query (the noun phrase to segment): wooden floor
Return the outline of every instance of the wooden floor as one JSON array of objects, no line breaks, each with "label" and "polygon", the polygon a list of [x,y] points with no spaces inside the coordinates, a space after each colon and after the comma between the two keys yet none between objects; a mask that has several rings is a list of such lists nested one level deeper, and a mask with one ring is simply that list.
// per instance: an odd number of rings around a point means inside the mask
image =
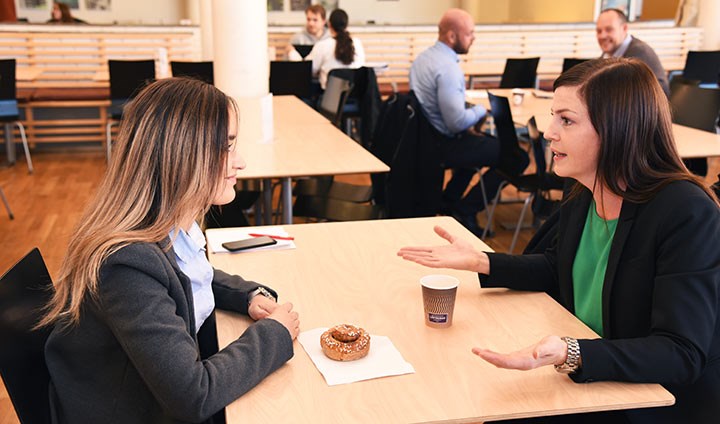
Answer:
[{"label": "wooden floor", "polygon": [[[56,277],[70,236],[85,205],[89,201],[105,170],[104,154],[100,151],[38,152],[32,153],[36,172],[29,176],[20,150],[20,160],[14,167],[0,167],[0,186],[4,191],[15,215],[14,221],[9,219],[4,207],[0,206],[0,273],[4,271],[35,246],[39,247],[46,261],[51,276]],[[0,424],[19,424],[4,387],[0,383]],[[496,236],[486,241],[496,251],[508,251],[513,232],[497,227]],[[516,221],[521,205],[503,205],[498,208],[498,221]],[[532,230],[523,230],[515,252],[521,251],[532,236]],[[343,181],[369,184],[368,175],[338,177]],[[709,181],[714,181],[720,169],[720,159],[712,159]],[[484,214],[479,214],[479,219],[483,224]]]}]

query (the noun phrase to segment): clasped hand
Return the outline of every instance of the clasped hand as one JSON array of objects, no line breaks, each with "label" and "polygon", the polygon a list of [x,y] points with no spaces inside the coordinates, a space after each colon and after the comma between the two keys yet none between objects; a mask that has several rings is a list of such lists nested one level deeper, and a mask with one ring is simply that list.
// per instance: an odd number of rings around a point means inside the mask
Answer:
[{"label": "clasped hand", "polygon": [[252,319],[257,320],[268,318],[276,320],[288,330],[293,340],[296,339],[299,333],[299,314],[293,310],[293,304],[288,302],[283,304],[279,304],[272,300],[262,295],[254,296],[250,304],[248,310],[248,314]]}]

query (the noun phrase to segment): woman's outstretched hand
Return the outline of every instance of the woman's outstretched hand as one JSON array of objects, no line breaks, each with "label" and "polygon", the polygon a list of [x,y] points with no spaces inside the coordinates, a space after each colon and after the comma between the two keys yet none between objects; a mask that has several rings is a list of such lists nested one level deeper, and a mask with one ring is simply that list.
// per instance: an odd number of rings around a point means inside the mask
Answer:
[{"label": "woman's outstretched hand", "polygon": [[517,351],[505,354],[492,351],[487,349],[476,347],[472,349],[473,353],[499,368],[522,370],[529,370],[548,365],[559,365],[565,362],[567,355],[567,343],[557,336],[547,336],[537,343]]},{"label": "woman's outstretched hand", "polygon": [[489,259],[485,253],[477,251],[470,243],[451,234],[446,230],[439,226],[435,226],[434,231],[441,237],[449,242],[450,244],[428,247],[419,247],[413,246],[401,248],[396,254],[404,259],[426,266],[434,268],[447,268],[477,272],[484,274],[489,274]]}]

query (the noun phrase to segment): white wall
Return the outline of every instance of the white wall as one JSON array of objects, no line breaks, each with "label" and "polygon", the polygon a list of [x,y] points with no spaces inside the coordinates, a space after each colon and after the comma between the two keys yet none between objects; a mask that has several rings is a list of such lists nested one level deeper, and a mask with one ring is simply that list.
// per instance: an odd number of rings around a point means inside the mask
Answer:
[{"label": "white wall", "polygon": [[[188,18],[187,13],[186,0],[110,0],[111,6],[111,11],[95,11],[85,10],[85,0],[79,0],[79,10],[72,10],[72,15],[91,24],[110,24],[114,23],[140,25],[144,24],[157,25],[177,25],[181,19]],[[43,9],[22,9],[19,5],[19,0],[15,0],[18,18],[27,18],[30,23],[43,23],[50,19],[52,0],[47,0],[47,6]]]}]

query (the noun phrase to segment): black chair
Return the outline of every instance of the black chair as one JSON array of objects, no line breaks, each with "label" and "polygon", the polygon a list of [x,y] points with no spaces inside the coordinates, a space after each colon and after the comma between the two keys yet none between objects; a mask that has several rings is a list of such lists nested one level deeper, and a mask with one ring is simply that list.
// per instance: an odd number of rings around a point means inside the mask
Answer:
[{"label": "black chair", "polygon": [[[675,84],[671,93],[670,100],[674,123],[710,132],[715,133],[719,112],[720,114],[720,89],[704,88],[689,84]],[[704,177],[708,172],[707,158],[696,158],[694,159],[685,159],[684,162],[689,169],[696,174]]]},{"label": "black chair", "polygon": [[564,183],[562,179],[547,171],[543,141],[533,117],[527,125],[536,166],[535,172],[531,174],[522,174],[521,170],[525,166],[524,153],[519,144],[511,113],[508,98],[495,96],[490,93],[489,97],[492,114],[500,144],[500,153],[499,164],[495,170],[504,180],[490,206],[489,218],[483,236],[484,238],[491,227],[495,210],[500,200],[502,189],[509,184],[513,186],[520,192],[529,194],[524,200],[523,205],[508,253],[513,252],[527,209],[536,197],[551,189],[561,190]]},{"label": "black chair", "polygon": [[4,205],[6,209],[10,220],[14,220],[14,215],[11,209],[8,201],[6,197],[2,188],[1,186],[0,189],[0,198],[4,204]]},{"label": "black chair", "polygon": [[382,101],[374,68],[370,67],[362,67],[358,68],[340,68],[331,70],[328,75],[345,79],[351,83],[352,89],[343,107],[340,119],[344,124],[344,131],[353,138],[353,124],[357,122],[359,141],[364,147],[368,147],[376,126]]},{"label": "black chair", "polygon": [[536,88],[537,82],[537,69],[540,58],[536,57],[533,58],[508,58],[500,81],[500,88]]},{"label": "black chair", "polygon": [[118,124],[122,117],[123,108],[128,101],[132,100],[143,87],[155,80],[155,64],[154,60],[139,60],[135,61],[115,60],[109,60],[108,64],[110,84],[110,95],[111,105],[108,111],[109,118],[106,128],[106,139],[107,159],[109,163],[111,155],[111,146],[112,138],[111,129],[112,125]]},{"label": "black chair", "polygon": [[310,98],[312,92],[311,88],[312,76],[312,62],[272,61],[270,62],[269,91],[275,95],[294,95],[302,99]]},{"label": "black chair", "polygon": [[188,62],[172,61],[170,62],[172,74],[174,77],[183,76],[198,79],[212,85],[214,84],[214,69],[212,61],[194,62]]},{"label": "black chair", "polygon": [[30,154],[25,131],[24,126],[19,118],[19,111],[17,98],[16,79],[16,59],[5,59],[0,61],[0,121],[6,125],[4,129],[6,138],[12,137],[12,124],[16,125],[19,130],[28,167],[29,173],[33,173],[34,170]]},{"label": "black chair", "polygon": [[562,73],[566,72],[568,70],[574,66],[589,60],[591,59],[583,58],[564,58],[562,68]]},{"label": "black chair", "polygon": [[326,88],[319,106],[319,111],[331,121],[336,127],[341,128],[342,124],[342,119],[343,109],[353,87],[353,85],[349,80],[340,78],[334,75],[329,75],[327,81]]},{"label": "black chair", "polygon": [[48,393],[50,378],[45,362],[44,347],[51,328],[33,329],[42,314],[42,309],[52,296],[53,284],[39,250],[35,248],[16,264],[0,278],[0,341],[0,374],[21,424],[50,423],[49,397]]},{"label": "black chair", "polygon": [[320,221],[353,221],[379,219],[383,217],[381,207],[377,205],[365,203],[359,203],[326,197],[312,196],[299,196],[296,200],[294,207],[293,206],[294,215],[299,216],[314,218]]},{"label": "black chair", "polygon": [[437,133],[424,115],[414,92],[396,93],[382,103],[377,125],[369,151],[391,168],[388,173],[371,174],[374,203],[385,208],[384,215],[390,218],[401,218],[435,216],[440,211],[443,187],[444,171],[438,146]]},{"label": "black chair", "polygon": [[700,80],[702,84],[713,84],[718,83],[718,76],[720,72],[720,50],[714,51],[689,51],[686,60],[685,66],[683,70],[683,77],[690,79],[695,79]]},{"label": "black chair", "polygon": [[689,79],[679,74],[671,75],[669,82],[670,93],[677,91],[681,85],[688,85],[699,86],[701,82],[699,79]]}]

